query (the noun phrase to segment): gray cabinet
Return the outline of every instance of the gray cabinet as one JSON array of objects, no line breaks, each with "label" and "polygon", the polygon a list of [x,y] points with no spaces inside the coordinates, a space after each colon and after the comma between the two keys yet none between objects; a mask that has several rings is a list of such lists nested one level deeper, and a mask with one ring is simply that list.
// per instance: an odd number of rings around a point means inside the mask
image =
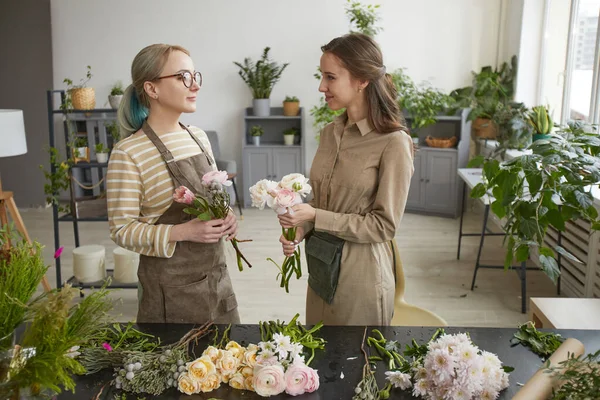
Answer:
[{"label": "gray cabinet", "polygon": [[[304,162],[303,119],[303,111],[301,107],[298,116],[284,116],[282,108],[273,107],[271,111],[271,115],[264,117],[253,116],[251,108],[246,109],[244,120],[245,132],[242,147],[242,158],[243,192],[239,194],[243,199],[243,207],[250,207],[252,203],[248,189],[258,181],[264,179],[279,181],[283,176],[293,173],[300,173],[305,174]],[[265,130],[258,147],[254,145],[249,132],[254,125],[259,125]],[[297,134],[293,145],[284,145],[283,132],[290,128],[296,128]]]},{"label": "gray cabinet", "polygon": [[415,170],[412,178],[407,201],[406,211],[425,212],[432,214],[454,217],[458,215],[460,200],[459,196],[457,170],[458,154],[455,149],[422,148],[415,157]]}]

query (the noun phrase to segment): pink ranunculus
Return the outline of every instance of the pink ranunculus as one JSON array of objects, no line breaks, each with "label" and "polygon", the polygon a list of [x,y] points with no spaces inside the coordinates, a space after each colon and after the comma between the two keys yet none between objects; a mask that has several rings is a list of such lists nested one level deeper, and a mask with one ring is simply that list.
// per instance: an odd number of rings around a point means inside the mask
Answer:
[{"label": "pink ranunculus", "polygon": [[311,369],[304,364],[299,363],[290,365],[285,373],[286,389],[286,393],[293,396],[301,395],[307,392],[307,387],[311,382],[313,378],[312,377]]},{"label": "pink ranunculus", "polygon": [[268,397],[273,395],[277,395],[283,392],[286,388],[285,376],[283,367],[280,365],[273,365],[271,366],[265,366],[256,371],[253,380],[253,385],[257,394],[264,397]]},{"label": "pink ranunculus", "polygon": [[233,183],[228,180],[228,173],[225,171],[216,171],[212,171],[207,173],[203,175],[202,180],[202,184],[209,187],[211,183],[215,181],[219,183],[224,186],[229,186]]},{"label": "pink ranunculus", "polygon": [[176,202],[189,205],[192,204],[195,197],[193,193],[191,190],[184,186],[179,186],[175,191],[173,195],[173,200]]},{"label": "pink ranunculus", "polygon": [[308,367],[307,366],[309,373],[309,381],[306,387],[306,391],[307,393],[311,393],[319,389],[320,383],[319,376],[317,372],[318,371],[312,368]]},{"label": "pink ranunculus", "polygon": [[300,195],[292,190],[286,189],[281,189],[277,192],[277,196],[274,201],[274,208],[277,214],[284,214],[295,205],[300,204],[302,200]]},{"label": "pink ranunculus", "polygon": [[54,255],[54,259],[56,259],[60,257],[64,249],[64,247],[60,246],[62,247],[60,247],[55,251]]}]

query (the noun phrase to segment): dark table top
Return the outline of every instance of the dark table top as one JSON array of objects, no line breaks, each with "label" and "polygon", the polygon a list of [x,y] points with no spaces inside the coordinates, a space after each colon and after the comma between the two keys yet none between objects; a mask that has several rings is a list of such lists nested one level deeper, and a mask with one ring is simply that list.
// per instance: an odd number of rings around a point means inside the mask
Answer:
[{"label": "dark table top", "polygon": [[[301,399],[316,400],[351,399],[354,393],[354,389],[362,377],[364,358],[360,348],[365,326],[338,327],[326,326],[321,329],[320,334],[327,342],[325,350],[316,354],[311,366],[319,371],[320,385],[319,391],[296,397]],[[517,383],[525,384],[544,362],[527,348],[520,345],[511,347],[510,341],[517,328],[466,328],[448,327],[445,332],[452,333],[468,332],[474,343],[481,349],[497,354],[504,365],[516,368],[510,375],[510,386],[500,394],[500,399],[511,399],[521,387]],[[160,396],[138,395],[129,395],[129,399],[193,399],[248,400],[262,398],[255,393],[233,389],[223,383],[218,390],[203,394],[188,396],[173,389],[169,389]],[[93,375],[76,377],[76,393],[64,392],[57,399],[86,399],[95,398],[103,385],[112,379],[112,371],[106,370]],[[413,338],[420,344],[429,340],[436,328],[406,327],[369,327],[367,331],[368,336],[373,328],[379,328],[387,340],[396,340],[404,347]],[[139,329],[161,338],[163,344],[173,343],[181,338],[193,326],[170,324],[142,324]],[[571,337],[578,339],[585,345],[586,354],[600,350],[600,331],[592,330],[552,330],[566,338]],[[258,325],[234,325],[231,329],[230,338],[244,345],[261,341]],[[411,399],[415,398],[407,391],[393,389],[390,399]],[[384,385],[384,363],[378,363],[376,374],[380,390]],[[114,399],[114,392],[105,388],[100,399]],[[195,353],[199,355],[208,344],[209,337],[204,337],[199,345],[200,349]],[[284,393],[271,399],[293,398]]]}]

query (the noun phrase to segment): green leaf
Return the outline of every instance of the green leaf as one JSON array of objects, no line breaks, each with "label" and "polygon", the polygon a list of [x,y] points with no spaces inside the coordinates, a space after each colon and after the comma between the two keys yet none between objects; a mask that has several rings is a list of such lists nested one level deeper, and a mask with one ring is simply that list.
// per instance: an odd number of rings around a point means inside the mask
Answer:
[{"label": "green leaf", "polygon": [[209,212],[202,212],[204,213],[199,213],[197,216],[197,218],[203,221],[209,221],[211,220],[211,216]]},{"label": "green leaf", "polygon": [[477,168],[481,167],[484,163],[484,157],[482,156],[476,156],[468,162],[467,167],[468,168]]},{"label": "green leaf", "polygon": [[536,220],[531,219],[527,219],[521,218],[519,226],[520,228],[520,232],[524,234],[527,238],[534,238],[537,233],[538,227]]},{"label": "green leaf", "polygon": [[550,223],[553,227],[560,231],[564,231],[565,229],[565,222],[560,211],[553,209],[553,210],[549,210],[546,216],[546,217]]},{"label": "green leaf", "polygon": [[569,252],[567,250],[560,246],[556,246],[555,249],[557,252],[574,262],[581,264],[583,264],[583,261],[579,260],[576,256]]},{"label": "green leaf", "polygon": [[190,207],[187,207],[182,210],[187,214],[196,216],[200,214],[200,211],[194,208]]},{"label": "green leaf", "polygon": [[514,256],[513,254],[515,243],[514,238],[511,236],[508,241],[507,249],[505,257],[504,268],[507,269],[511,267]]},{"label": "green leaf", "polygon": [[540,247],[539,251],[540,255],[543,255],[547,257],[553,257],[554,255],[554,253],[550,248],[546,247]]},{"label": "green leaf", "polygon": [[505,217],[506,216],[506,212],[505,208],[502,204],[501,200],[495,200],[491,205],[491,210],[501,219]]},{"label": "green leaf", "polygon": [[510,373],[514,371],[515,369],[514,367],[506,366],[502,366],[503,371],[506,373]]},{"label": "green leaf", "polygon": [[591,194],[583,192],[579,190],[575,190],[577,191],[574,191],[575,197],[580,206],[584,209],[588,209],[589,207],[593,206],[593,201],[591,197]]},{"label": "green leaf", "polygon": [[527,181],[529,185],[529,192],[531,196],[535,196],[539,191],[543,183],[543,179],[541,173],[536,173],[532,174],[527,174],[526,177]]},{"label": "green leaf", "polygon": [[485,195],[486,193],[486,188],[484,184],[482,183],[478,183],[472,190],[470,196],[470,197],[475,198],[479,198]]},{"label": "green leaf", "polygon": [[600,230],[600,222],[596,221],[595,223],[594,221],[591,227],[592,230]]},{"label": "green leaf", "polygon": [[526,261],[529,257],[529,246],[525,244],[521,244],[517,249],[516,254],[517,261],[520,262]]},{"label": "green leaf", "polygon": [[498,160],[494,159],[488,161],[484,164],[483,171],[484,173],[486,178],[490,181],[494,178],[500,169],[499,162]]},{"label": "green leaf", "polygon": [[554,283],[556,283],[558,278],[560,275],[560,271],[558,265],[556,261],[553,257],[549,257],[544,255],[540,255],[539,260],[543,270]]}]

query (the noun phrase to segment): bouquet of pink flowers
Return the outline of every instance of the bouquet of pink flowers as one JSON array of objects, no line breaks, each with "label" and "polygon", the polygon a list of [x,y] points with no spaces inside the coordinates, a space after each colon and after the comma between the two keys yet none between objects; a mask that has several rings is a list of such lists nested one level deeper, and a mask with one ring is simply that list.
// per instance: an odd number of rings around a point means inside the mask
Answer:
[{"label": "bouquet of pink flowers", "polygon": [[[205,197],[193,193],[189,188],[182,186],[176,189],[173,195],[174,201],[180,203],[188,205],[183,211],[201,220],[206,221],[213,219],[225,219],[231,210],[230,203],[230,198],[229,194],[224,187],[229,186],[233,183],[228,180],[228,175],[226,171],[211,171],[202,176],[202,183],[206,190],[209,196]],[[251,240],[240,240],[233,238],[231,242],[235,250],[237,259],[237,264],[240,271],[243,271],[242,259],[251,269],[252,266],[239,249],[238,243],[243,242],[247,242]]]},{"label": "bouquet of pink flowers", "polygon": [[[307,196],[312,190],[307,178],[298,173],[285,175],[280,182],[271,181],[265,179],[261,180],[249,189],[252,200],[252,205],[262,210],[266,205],[272,209],[278,214],[293,213],[292,207],[303,202],[303,198]],[[298,280],[302,276],[300,252],[300,248],[298,246],[293,255],[285,258],[281,267],[271,258],[267,259],[276,265],[280,272],[277,277],[281,276],[280,287],[284,287],[289,294],[289,281],[294,272]],[[282,228],[283,235],[287,240],[291,241],[295,240],[296,234],[296,227],[287,229]]]}]

